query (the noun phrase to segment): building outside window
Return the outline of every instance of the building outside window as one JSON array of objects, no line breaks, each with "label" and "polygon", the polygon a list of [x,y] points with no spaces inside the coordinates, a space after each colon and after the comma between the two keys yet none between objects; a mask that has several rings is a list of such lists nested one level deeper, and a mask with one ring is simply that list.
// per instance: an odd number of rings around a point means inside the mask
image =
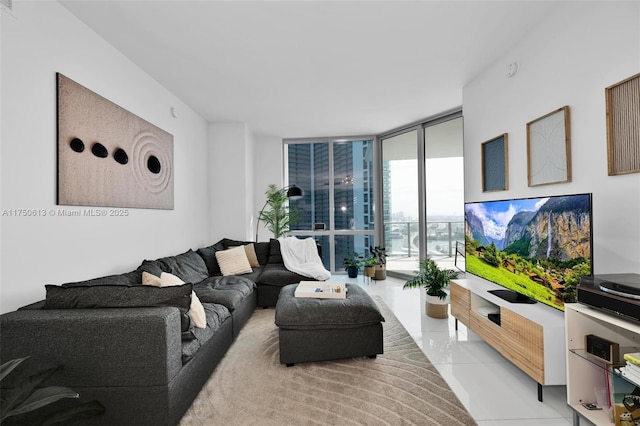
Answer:
[{"label": "building outside window", "polygon": [[353,140],[287,141],[285,149],[288,182],[304,189],[304,198],[290,201],[290,206],[299,212],[298,220],[291,225],[291,236],[313,236],[322,246],[322,256],[325,266],[332,272],[343,272],[342,261],[347,254],[355,251],[364,256],[369,252],[369,247],[374,245],[375,221],[373,155],[374,146],[373,137]]}]

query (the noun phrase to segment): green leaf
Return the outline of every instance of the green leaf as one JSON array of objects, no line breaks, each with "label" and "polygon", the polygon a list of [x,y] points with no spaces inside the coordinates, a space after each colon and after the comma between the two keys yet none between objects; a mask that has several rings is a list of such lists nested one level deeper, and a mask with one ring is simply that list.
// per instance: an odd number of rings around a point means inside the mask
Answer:
[{"label": "green leaf", "polygon": [[37,389],[15,408],[6,413],[1,414],[3,419],[7,417],[26,413],[37,409],[64,398],[79,398],[79,394],[69,388],[56,386],[51,386],[49,387],[41,388]]},{"label": "green leaf", "polygon": [[58,371],[63,368],[60,366],[56,366],[45,370],[29,377],[25,380],[19,383],[11,393],[9,398],[7,398],[7,403],[5,407],[3,407],[3,413],[6,411],[11,411],[15,409],[15,407],[20,407],[30,396],[35,388]]},{"label": "green leaf", "polygon": [[70,420],[93,417],[103,414],[105,412],[105,408],[101,403],[96,400],[66,408],[47,417],[42,424],[42,426],[48,426],[57,424],[63,422],[67,422]]},{"label": "green leaf", "polygon": [[20,364],[24,361],[30,357],[24,357],[22,358],[14,359],[6,362],[1,365],[0,368],[0,381],[2,380],[9,374]]}]

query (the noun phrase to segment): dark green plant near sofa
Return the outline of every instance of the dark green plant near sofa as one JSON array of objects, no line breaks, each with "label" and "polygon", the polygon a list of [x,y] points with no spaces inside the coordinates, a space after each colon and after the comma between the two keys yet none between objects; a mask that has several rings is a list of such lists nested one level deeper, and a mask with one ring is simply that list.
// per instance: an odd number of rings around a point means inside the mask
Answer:
[{"label": "dark green plant near sofa", "polygon": [[269,184],[266,193],[267,199],[266,204],[269,208],[267,211],[266,207],[259,212],[259,220],[264,222],[266,226],[273,234],[276,239],[286,234],[290,229],[290,224],[296,222],[299,214],[297,210],[288,206],[287,188],[280,189],[274,184]]},{"label": "dark green plant near sofa", "polygon": [[[63,367],[57,366],[29,376],[17,383],[14,388],[3,389],[0,399],[0,422],[4,422],[7,418],[28,413],[65,398],[79,398],[79,394],[68,387],[52,386],[38,388],[37,386],[52,376]],[[62,422],[66,423],[72,420],[100,415],[105,411],[104,406],[97,401],[91,401],[86,403],[72,406],[51,413],[38,420],[41,425],[54,425]],[[11,360],[4,363],[0,366],[0,382],[6,378],[12,371],[29,357],[24,357]]]}]

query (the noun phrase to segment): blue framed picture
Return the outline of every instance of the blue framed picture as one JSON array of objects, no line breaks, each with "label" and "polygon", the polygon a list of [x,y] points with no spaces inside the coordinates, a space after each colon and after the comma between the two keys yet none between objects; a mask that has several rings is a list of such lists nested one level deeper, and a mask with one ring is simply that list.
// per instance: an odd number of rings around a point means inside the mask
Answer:
[{"label": "blue framed picture", "polygon": [[508,133],[503,134],[481,144],[482,172],[482,188],[483,192],[506,190],[508,189]]}]

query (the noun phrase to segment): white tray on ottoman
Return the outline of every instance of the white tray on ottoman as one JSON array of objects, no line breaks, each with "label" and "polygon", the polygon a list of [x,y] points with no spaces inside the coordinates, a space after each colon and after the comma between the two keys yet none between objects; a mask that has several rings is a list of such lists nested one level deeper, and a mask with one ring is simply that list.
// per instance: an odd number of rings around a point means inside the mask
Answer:
[{"label": "white tray on ottoman", "polygon": [[316,298],[345,299],[346,297],[346,285],[342,282],[333,282],[325,281],[327,282],[311,281],[301,281],[297,286],[294,294],[296,298]]}]

